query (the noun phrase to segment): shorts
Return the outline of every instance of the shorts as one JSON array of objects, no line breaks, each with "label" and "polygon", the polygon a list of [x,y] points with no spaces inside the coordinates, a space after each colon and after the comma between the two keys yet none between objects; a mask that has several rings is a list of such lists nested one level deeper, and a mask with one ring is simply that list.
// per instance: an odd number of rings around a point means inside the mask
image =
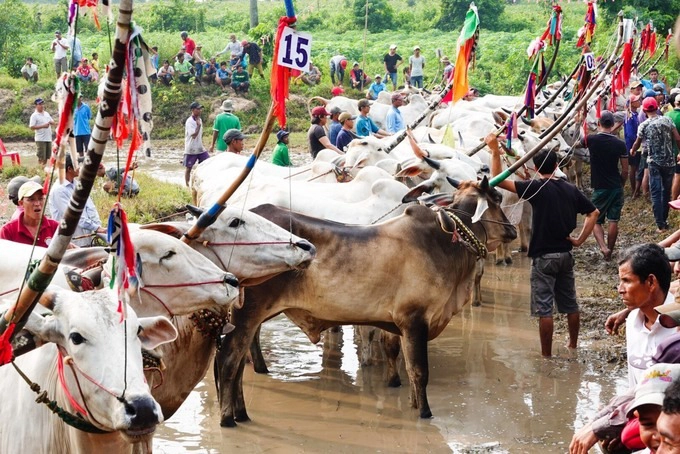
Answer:
[{"label": "shorts", "polygon": [[576,298],[575,281],[573,269],[574,260],[571,252],[562,252],[560,253],[549,253],[532,259],[530,280],[531,286],[531,315],[539,317],[552,317],[555,304],[559,313],[571,314],[579,312],[579,307]]},{"label": "shorts", "polygon": [[50,158],[51,154],[52,142],[36,142],[37,148],[36,155],[39,161],[46,161]]},{"label": "shorts", "polygon": [[184,154],[183,163],[184,167],[192,168],[196,163],[196,162],[200,163],[204,161],[210,157],[209,153],[206,150],[201,153],[197,154]]},{"label": "shorts", "polygon": [[385,74],[385,78],[384,80],[385,84],[390,78],[392,81],[393,85],[396,85],[397,83],[397,72],[393,72],[391,73],[389,72]]},{"label": "shorts", "polygon": [[637,153],[633,156],[630,156],[629,154],[628,158],[629,166],[638,167],[639,167],[641,158],[641,153]]},{"label": "shorts", "polygon": [[624,195],[623,188],[615,188],[613,189],[594,189],[592,195],[592,202],[600,212],[597,221],[598,224],[604,224],[605,218],[610,221],[616,222],[620,220],[622,208],[624,204]]}]

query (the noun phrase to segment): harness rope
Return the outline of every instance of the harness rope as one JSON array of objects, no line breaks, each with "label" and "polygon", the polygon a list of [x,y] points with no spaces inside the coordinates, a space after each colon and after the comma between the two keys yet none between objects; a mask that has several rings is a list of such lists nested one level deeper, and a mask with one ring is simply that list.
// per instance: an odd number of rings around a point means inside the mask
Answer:
[{"label": "harness rope", "polygon": [[453,222],[454,226],[453,232],[448,230],[440,221],[440,228],[446,233],[452,235],[452,243],[459,242],[463,244],[470,253],[475,254],[478,260],[486,258],[488,251],[486,247],[472,231],[459,217],[454,214],[452,209],[445,208],[441,208],[437,211],[446,215]]}]

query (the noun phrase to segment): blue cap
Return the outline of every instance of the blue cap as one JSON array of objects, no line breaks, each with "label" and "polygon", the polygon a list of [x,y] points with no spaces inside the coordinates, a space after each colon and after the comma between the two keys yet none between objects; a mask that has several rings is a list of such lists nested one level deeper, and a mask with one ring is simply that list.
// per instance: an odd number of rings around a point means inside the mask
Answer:
[{"label": "blue cap", "polygon": [[647,89],[644,93],[644,98],[653,97],[655,97],[657,94],[657,92],[652,89]]},{"label": "blue cap", "polygon": [[284,130],[281,130],[276,133],[277,142],[278,141],[282,141],[282,139],[290,134],[288,131]]}]

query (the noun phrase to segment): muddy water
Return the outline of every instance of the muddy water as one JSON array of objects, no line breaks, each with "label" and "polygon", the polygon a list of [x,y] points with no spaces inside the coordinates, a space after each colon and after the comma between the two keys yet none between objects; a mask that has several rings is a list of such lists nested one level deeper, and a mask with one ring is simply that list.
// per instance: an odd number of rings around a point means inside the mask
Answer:
[{"label": "muddy water", "polygon": [[[360,368],[351,328],[346,327],[342,333],[329,333],[319,346],[312,345],[300,331],[282,317],[268,323],[263,330],[263,344],[271,375],[257,375],[248,365],[244,378],[244,391],[251,422],[239,424],[235,429],[219,428],[219,410],[211,373],[196,389],[178,412],[158,432],[155,442],[157,453],[195,452],[212,453],[237,451],[244,453],[328,452],[339,453],[399,452],[408,453],[424,452],[439,453],[460,452],[527,453],[566,452],[574,427],[580,427],[600,404],[626,385],[621,374],[609,374],[580,360],[565,348],[566,337],[555,337],[556,357],[548,361],[540,357],[536,324],[528,317],[528,259],[521,258],[511,267],[488,266],[483,280],[483,307],[468,307],[451,321],[446,330],[429,345],[430,377],[428,395],[434,418],[421,421],[416,411],[410,408],[408,387],[388,389],[383,381],[384,364]],[[406,374],[402,369],[402,381],[406,384]]]}]

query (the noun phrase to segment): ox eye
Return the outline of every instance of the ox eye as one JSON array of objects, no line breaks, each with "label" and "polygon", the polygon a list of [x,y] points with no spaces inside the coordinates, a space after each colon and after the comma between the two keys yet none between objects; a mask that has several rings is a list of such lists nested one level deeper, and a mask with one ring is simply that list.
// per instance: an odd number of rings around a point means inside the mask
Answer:
[{"label": "ox eye", "polygon": [[229,225],[230,228],[234,228],[242,226],[244,223],[243,219],[235,218],[233,219],[232,219]]},{"label": "ox eye", "polygon": [[162,260],[167,260],[176,255],[176,252],[174,251],[169,251],[159,260],[164,261]]},{"label": "ox eye", "polygon": [[138,336],[142,333],[143,329],[142,326],[139,326],[137,330],[137,334]]},{"label": "ox eye", "polygon": [[85,338],[79,333],[75,332],[70,334],[69,338],[71,342],[75,345],[79,345],[85,342]]}]

